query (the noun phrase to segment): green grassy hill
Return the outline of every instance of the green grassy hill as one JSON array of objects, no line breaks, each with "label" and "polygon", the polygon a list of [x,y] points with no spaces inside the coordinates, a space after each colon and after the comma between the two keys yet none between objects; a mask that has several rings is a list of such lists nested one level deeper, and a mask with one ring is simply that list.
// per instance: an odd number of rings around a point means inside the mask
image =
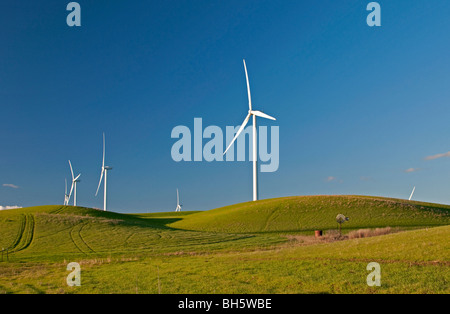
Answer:
[{"label": "green grassy hill", "polygon": [[243,203],[189,215],[182,220],[170,224],[171,227],[180,229],[219,232],[248,233],[281,232],[305,232],[319,229],[323,230],[336,229],[335,216],[340,213],[348,216],[351,220],[343,225],[343,230],[349,230],[365,228],[389,227],[417,228],[429,226],[450,225],[450,206],[378,197],[350,196],[303,196],[301,197],[289,197],[272,199]]},{"label": "green grassy hill", "polygon": [[42,206],[0,211],[0,248],[9,248],[16,258],[24,259],[55,258],[59,256],[96,255],[106,255],[139,252],[144,254],[165,252],[234,249],[275,245],[286,240],[280,233],[302,233],[311,234],[314,229],[336,229],[335,217],[340,212],[350,217],[350,221],[343,225],[344,230],[390,226],[409,229],[450,224],[450,206],[406,201],[392,199],[354,196],[310,196],[308,197],[291,197],[244,203],[203,212],[195,212],[139,214],[122,214],[72,206]]},{"label": "green grassy hill", "polygon": [[[43,206],[0,211],[0,248],[9,248],[9,261],[5,255],[0,263],[0,293],[337,293],[448,293],[450,276],[449,236],[450,228],[450,206],[372,197],[348,196],[313,196],[309,197],[291,197],[239,204],[204,212],[195,212],[139,214],[122,214],[72,206]],[[419,229],[369,238],[331,242],[298,234],[312,235],[312,229],[336,229],[335,216],[340,212],[350,217],[345,230],[389,226],[404,229]],[[365,281],[367,275],[366,264],[373,261],[382,265],[382,288],[368,287]],[[77,262],[81,265],[82,283],[81,287],[68,287],[66,282],[68,262]]]},{"label": "green grassy hill", "polygon": [[240,248],[278,243],[285,240],[271,235],[263,236],[223,233],[214,233],[178,230],[168,227],[169,224],[189,216],[193,212],[148,214],[122,214],[79,207],[54,205],[24,208],[0,211],[0,248],[8,248],[11,258],[17,260],[33,260],[68,258],[74,256],[101,256],[133,253],[146,254],[181,251],[203,251]]}]

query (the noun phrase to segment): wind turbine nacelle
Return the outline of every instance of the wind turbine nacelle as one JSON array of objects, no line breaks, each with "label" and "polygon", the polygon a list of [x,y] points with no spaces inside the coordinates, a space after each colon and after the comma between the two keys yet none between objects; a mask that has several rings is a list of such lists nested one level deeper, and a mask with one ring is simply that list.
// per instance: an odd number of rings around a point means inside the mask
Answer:
[{"label": "wind turbine nacelle", "polygon": [[107,170],[111,170],[114,168],[107,166],[105,166],[104,169]]}]

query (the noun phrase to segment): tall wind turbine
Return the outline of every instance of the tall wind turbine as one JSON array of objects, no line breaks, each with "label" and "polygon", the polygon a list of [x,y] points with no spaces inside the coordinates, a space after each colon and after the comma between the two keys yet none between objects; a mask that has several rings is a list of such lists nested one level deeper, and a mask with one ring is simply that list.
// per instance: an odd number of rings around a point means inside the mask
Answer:
[{"label": "tall wind turbine", "polygon": [[69,194],[67,194],[67,179],[65,179],[65,194],[64,201],[64,205],[68,205],[69,201]]},{"label": "tall wind turbine", "polygon": [[409,199],[411,201],[415,192],[416,187],[414,187]]},{"label": "tall wind turbine", "polygon": [[74,174],[72,166],[70,160],[68,160],[71,172],[72,178],[72,183],[69,195],[68,203],[70,200],[70,198],[72,194],[72,190],[74,193],[74,206],[78,205],[77,204],[77,183],[80,182],[79,177],[82,175],[80,174],[79,173],[77,177],[74,177]]},{"label": "tall wind turbine", "polygon": [[103,132],[103,155],[101,173],[100,178],[97,190],[95,194],[95,196],[97,196],[103,177],[104,174],[104,211],[108,210],[107,209],[107,174],[108,170],[112,170],[112,167],[106,166],[105,165],[105,135]]},{"label": "tall wind turbine", "polygon": [[179,192],[177,188],[177,206],[175,212],[180,212],[182,207],[182,206],[179,201]]},{"label": "tall wind turbine", "polygon": [[257,135],[256,116],[260,117],[273,120],[277,120],[275,118],[268,115],[260,111],[256,111],[252,109],[250,86],[248,76],[246,64],[245,59],[243,60],[246,78],[249,106],[249,110],[247,115],[243,123],[239,129],[235,136],[225,151],[223,155],[225,155],[246,126],[251,116],[253,119],[253,126],[252,130],[253,140],[253,201],[258,200],[257,177],[257,171],[258,173],[257,166]]}]

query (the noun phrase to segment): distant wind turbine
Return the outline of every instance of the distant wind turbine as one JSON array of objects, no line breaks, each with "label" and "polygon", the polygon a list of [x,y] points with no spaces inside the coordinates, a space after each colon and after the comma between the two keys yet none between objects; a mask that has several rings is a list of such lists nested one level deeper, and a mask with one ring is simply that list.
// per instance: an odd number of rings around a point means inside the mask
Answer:
[{"label": "distant wind turbine", "polygon": [[257,171],[258,173],[257,166],[257,135],[256,118],[257,116],[268,119],[275,120],[275,118],[268,115],[260,111],[256,111],[252,109],[250,86],[248,76],[245,60],[243,60],[246,78],[249,105],[249,109],[248,114],[245,119],[235,136],[225,151],[223,155],[225,155],[246,126],[251,116],[253,119],[253,126],[252,130],[253,140],[253,201],[258,200],[257,177]]},{"label": "distant wind turbine", "polygon": [[68,203],[70,200],[70,198],[72,194],[72,190],[74,193],[74,206],[78,205],[77,204],[77,183],[80,182],[79,177],[82,175],[80,174],[79,173],[77,177],[74,177],[74,174],[72,166],[70,160],[68,160],[71,172],[72,178],[72,183],[69,195]]},{"label": "distant wind turbine", "polygon": [[177,188],[177,206],[175,212],[180,212],[182,207],[182,206],[179,201],[179,192]]},{"label": "distant wind turbine", "polygon": [[69,194],[67,194],[67,179],[65,179],[65,194],[64,201],[64,205],[68,205],[69,201]]},{"label": "distant wind turbine", "polygon": [[411,201],[415,192],[416,187],[414,187],[412,192],[409,198],[410,202]]},{"label": "distant wind turbine", "polygon": [[95,196],[97,196],[103,177],[104,174],[104,211],[107,211],[107,173],[110,169],[111,171],[113,167],[105,166],[105,135],[103,132],[103,152],[102,165],[100,178],[97,190],[95,194]]}]

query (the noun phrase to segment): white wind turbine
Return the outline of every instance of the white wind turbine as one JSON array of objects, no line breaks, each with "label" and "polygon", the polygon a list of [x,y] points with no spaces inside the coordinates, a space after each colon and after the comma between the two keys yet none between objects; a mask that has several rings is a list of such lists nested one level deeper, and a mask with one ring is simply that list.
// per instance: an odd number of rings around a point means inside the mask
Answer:
[{"label": "white wind turbine", "polygon": [[409,201],[411,201],[415,192],[416,187],[414,187],[409,199]]},{"label": "white wind turbine", "polygon": [[105,165],[105,135],[103,132],[103,153],[102,166],[100,178],[97,190],[95,194],[95,196],[97,196],[103,177],[104,174],[104,211],[107,211],[107,172],[108,170],[112,170],[112,167],[106,166]]},{"label": "white wind turbine", "polygon": [[179,192],[177,188],[177,206],[175,212],[180,212],[182,207],[182,206],[179,201]]},{"label": "white wind turbine", "polygon": [[72,195],[72,190],[74,193],[74,206],[78,205],[77,204],[77,183],[80,182],[79,177],[82,175],[80,174],[79,173],[77,177],[74,177],[74,174],[72,166],[70,160],[68,160],[71,172],[72,178],[72,183],[70,191],[69,196],[67,203],[69,203],[71,195]]},{"label": "white wind turbine", "polygon": [[233,144],[243,130],[246,126],[251,116],[253,119],[253,126],[252,130],[253,140],[253,201],[256,201],[258,199],[257,178],[257,135],[256,118],[257,116],[268,119],[275,120],[275,118],[268,115],[260,111],[256,111],[252,109],[251,95],[250,91],[250,87],[246,65],[245,60],[243,60],[246,78],[248,95],[249,107],[248,115],[246,117],[243,123],[239,129],[235,136],[225,151],[223,155],[225,155],[229,149]]},{"label": "white wind turbine", "polygon": [[67,179],[65,179],[65,194],[64,201],[64,205],[68,205],[69,201],[69,194],[67,194]]}]

